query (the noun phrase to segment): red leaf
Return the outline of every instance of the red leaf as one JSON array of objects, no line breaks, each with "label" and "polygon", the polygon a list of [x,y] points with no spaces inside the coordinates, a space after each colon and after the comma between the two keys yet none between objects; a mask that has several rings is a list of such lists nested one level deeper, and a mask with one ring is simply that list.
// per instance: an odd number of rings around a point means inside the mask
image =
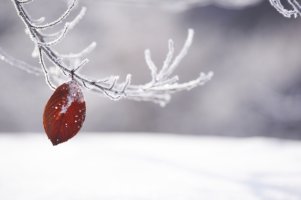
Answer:
[{"label": "red leaf", "polygon": [[80,130],[85,119],[86,111],[86,107],[83,95],[79,85],[73,79],[72,81],[65,83],[58,87],[50,98],[47,104],[46,104],[43,116],[43,123],[45,131],[48,137],[51,141],[53,145],[56,145],[66,141],[76,135]]}]

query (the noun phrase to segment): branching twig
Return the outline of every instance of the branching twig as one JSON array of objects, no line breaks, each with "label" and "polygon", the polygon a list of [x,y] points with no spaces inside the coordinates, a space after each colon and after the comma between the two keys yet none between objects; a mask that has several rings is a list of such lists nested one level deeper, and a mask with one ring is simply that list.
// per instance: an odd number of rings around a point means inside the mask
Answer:
[{"label": "branching twig", "polygon": [[169,101],[172,93],[184,90],[189,90],[197,86],[202,85],[212,78],[213,74],[211,71],[207,74],[201,73],[197,79],[184,83],[178,83],[178,76],[171,76],[176,68],[187,53],[192,43],[194,31],[190,28],[188,32],[188,37],[179,55],[174,58],[174,43],[170,38],[169,43],[169,51],[162,67],[159,69],[152,60],[150,50],[145,50],[145,60],[151,72],[151,80],[147,83],[143,85],[131,85],[131,75],[127,75],[125,81],[121,83],[118,82],[118,76],[114,76],[101,79],[88,78],[79,73],[79,69],[83,67],[88,61],[84,56],[96,47],[96,43],[94,42],[80,53],[76,54],[63,55],[58,53],[53,49],[53,45],[58,44],[64,37],[69,30],[74,27],[77,23],[85,14],[87,8],[83,8],[73,21],[65,23],[64,29],[52,34],[46,34],[43,31],[63,22],[77,4],[77,0],[72,0],[64,14],[56,20],[52,22],[43,24],[45,20],[43,17],[37,20],[31,19],[24,6],[34,0],[12,0],[20,17],[26,26],[26,31],[29,35],[35,46],[34,55],[38,56],[48,85],[54,90],[55,84],[51,80],[57,78],[46,65],[44,58],[46,58],[50,61],[66,76],[72,77],[80,84],[89,89],[98,93],[103,94],[113,100],[117,100],[125,98],[141,101],[152,101],[163,106]]},{"label": "branching twig", "polygon": [[269,0],[272,6],[280,13],[285,17],[290,18],[293,16],[293,17],[298,18],[296,17],[301,16],[301,7],[300,3],[296,0],[286,0],[291,7],[290,9],[286,9],[283,5],[280,0]]}]

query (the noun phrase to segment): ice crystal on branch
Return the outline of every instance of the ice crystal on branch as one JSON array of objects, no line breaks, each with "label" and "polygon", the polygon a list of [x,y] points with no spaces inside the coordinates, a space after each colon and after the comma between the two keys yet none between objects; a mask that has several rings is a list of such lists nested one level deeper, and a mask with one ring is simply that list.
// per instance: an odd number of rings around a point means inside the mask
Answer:
[{"label": "ice crystal on branch", "polygon": [[1,48],[0,49],[0,60],[1,60],[12,66],[16,67],[27,72],[28,73],[32,74],[37,75],[37,76],[42,75],[42,70],[40,68],[32,66],[22,61],[15,58],[7,53]]},{"label": "ice crystal on branch", "polygon": [[[211,71],[207,74],[202,73],[194,80],[183,83],[178,83],[179,79],[177,75],[173,75],[174,70],[177,68],[181,61],[186,55],[192,43],[194,32],[191,28],[188,31],[188,37],[182,49],[178,55],[174,57],[174,42],[170,39],[168,45],[168,52],[162,68],[158,68],[152,60],[150,50],[145,50],[145,61],[151,72],[151,79],[148,83],[141,85],[135,85],[131,84],[131,74],[127,75],[123,82],[119,82],[119,76],[113,76],[99,79],[93,78],[89,78],[79,73],[79,69],[88,63],[88,59],[84,57],[96,47],[95,41],[80,53],[63,55],[59,53],[53,48],[56,44],[60,43],[70,30],[82,19],[86,12],[85,6],[71,22],[65,22],[64,27],[60,30],[51,34],[44,31],[64,22],[66,18],[77,5],[78,0],[68,0],[68,7],[64,13],[56,20],[46,23],[44,17],[36,20],[31,18],[24,5],[34,2],[31,0],[12,0],[20,17],[26,26],[26,33],[29,35],[35,46],[32,56],[38,57],[45,76],[46,81],[50,88],[54,89],[58,86],[56,82],[63,78],[70,77],[81,85],[93,91],[104,95],[113,100],[118,100],[124,98],[140,101],[151,101],[159,104],[163,106],[169,102],[172,93],[184,90],[189,90],[193,88],[204,84],[212,78],[213,74]],[[50,67],[46,65],[46,59],[53,63],[55,67]]]},{"label": "ice crystal on branch", "polygon": [[296,17],[301,16],[301,7],[300,3],[296,0],[286,0],[288,5],[291,7],[289,8],[285,8],[282,3],[281,0],[269,0],[272,6],[281,14],[285,17],[290,18],[293,16],[293,17],[298,18]]}]

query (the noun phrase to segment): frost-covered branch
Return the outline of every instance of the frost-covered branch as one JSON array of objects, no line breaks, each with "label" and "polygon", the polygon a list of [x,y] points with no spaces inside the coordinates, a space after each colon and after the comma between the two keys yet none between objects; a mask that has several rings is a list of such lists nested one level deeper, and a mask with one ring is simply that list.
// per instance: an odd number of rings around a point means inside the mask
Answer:
[{"label": "frost-covered branch", "polygon": [[[61,42],[66,35],[82,18],[86,12],[86,8],[82,8],[78,15],[70,22],[65,22],[65,26],[60,30],[54,33],[44,33],[44,31],[58,24],[63,23],[70,13],[76,6],[78,0],[73,0],[69,1],[68,7],[64,14],[56,20],[52,22],[46,23],[44,17],[36,20],[31,18],[24,5],[32,2],[34,0],[12,0],[20,17],[26,26],[26,32],[34,43],[35,47],[32,56],[38,57],[47,83],[50,88],[54,89],[58,86],[53,81],[61,78],[60,73],[66,77],[71,77],[81,85],[93,91],[104,95],[113,100],[118,100],[124,98],[141,101],[152,101],[163,106],[169,101],[172,93],[184,90],[189,90],[195,87],[202,85],[211,79],[213,75],[212,71],[207,74],[202,73],[194,80],[183,83],[178,83],[179,77],[172,74],[186,55],[192,43],[193,39],[194,31],[189,29],[187,39],[182,49],[178,55],[174,56],[175,49],[173,40],[169,39],[168,52],[162,68],[158,68],[152,60],[150,50],[145,50],[145,61],[151,72],[151,79],[148,83],[141,85],[135,85],[131,84],[131,74],[127,75],[123,82],[119,82],[119,76],[113,76],[99,79],[93,78],[89,78],[79,73],[79,69],[88,63],[88,59],[84,57],[95,48],[96,43],[94,42],[82,51],[80,53],[63,55],[56,52],[52,47]],[[47,59],[56,67],[48,67],[45,60]]]},{"label": "frost-covered branch", "polygon": [[269,0],[272,6],[281,14],[285,17],[290,18],[293,16],[293,17],[298,18],[296,17],[301,16],[301,7],[300,3],[296,0],[286,0],[288,5],[290,5],[290,8],[285,8],[282,3],[281,0]]},{"label": "frost-covered branch", "polygon": [[28,73],[33,74],[38,76],[43,74],[42,70],[40,68],[32,66],[28,64],[23,61],[17,59],[7,53],[1,48],[0,49],[0,60],[1,60],[12,66],[16,67],[27,72]]}]

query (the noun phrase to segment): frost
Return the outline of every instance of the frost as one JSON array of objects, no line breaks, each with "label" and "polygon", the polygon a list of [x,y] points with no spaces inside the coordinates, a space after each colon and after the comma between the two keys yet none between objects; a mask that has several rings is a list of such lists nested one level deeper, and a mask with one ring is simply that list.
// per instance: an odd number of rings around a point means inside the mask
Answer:
[{"label": "frost", "polygon": [[67,100],[66,104],[64,103],[60,112],[62,114],[66,113],[69,108],[72,104],[72,103],[76,101],[79,102],[84,102],[84,99],[82,94],[79,88],[79,87],[75,81],[70,81],[70,82],[66,84],[68,84],[68,88],[69,88],[67,96]]},{"label": "frost", "polygon": [[298,18],[296,17],[301,16],[301,7],[300,3],[296,0],[286,0],[288,5],[291,7],[289,9],[285,8],[280,0],[269,0],[272,6],[281,14],[285,17],[290,18],[293,16],[294,18]]},{"label": "frost", "polygon": [[7,53],[1,48],[0,49],[0,59],[10,65],[18,68],[22,70],[27,72],[28,73],[33,74],[38,76],[43,74],[42,70],[39,68],[28,64],[22,61],[15,58]]},{"label": "frost", "polygon": [[60,114],[65,114],[70,106],[71,106],[72,102],[74,101],[73,98],[68,95],[67,100],[67,104],[62,106],[62,108],[60,112]]},{"label": "frost", "polygon": [[[89,78],[79,73],[80,69],[87,64],[89,60],[83,57],[95,48],[96,43],[92,42],[89,46],[79,53],[75,54],[72,53],[65,55],[60,54],[52,47],[61,42],[66,35],[83,17],[87,10],[84,6],[72,21],[66,22],[64,26],[61,30],[50,34],[44,31],[50,29],[57,25],[63,23],[77,4],[78,0],[69,0],[67,3],[67,9],[58,19],[51,22],[45,22],[46,20],[43,16],[37,20],[32,20],[23,4],[34,2],[30,0],[26,1],[12,0],[19,15],[25,25],[26,32],[30,37],[34,44],[35,48],[33,52],[33,56],[38,56],[46,82],[53,91],[62,78],[70,77],[74,81],[90,90],[101,94],[113,100],[118,100],[126,98],[138,101],[151,101],[159,104],[163,107],[171,98],[171,94],[177,92],[184,90],[188,90],[204,84],[212,78],[214,72],[209,72],[208,74],[202,73],[194,80],[189,81],[182,83],[178,83],[179,79],[178,75],[173,75],[173,73],[183,59],[187,54],[190,47],[192,45],[194,33],[193,29],[189,29],[186,41],[182,49],[178,55],[174,57],[175,48],[174,47],[174,42],[171,38],[168,43],[168,52],[162,68],[158,68],[152,60],[150,50],[145,50],[145,61],[151,73],[151,80],[145,84],[139,85],[132,85],[132,77],[129,73],[123,82],[119,82],[119,76],[112,76],[99,79],[93,78]],[[73,99],[71,98],[83,98],[77,97],[78,91],[74,89],[71,83],[71,90],[67,100],[66,106],[62,107],[62,113],[66,112]],[[53,63],[55,67],[47,67],[45,58]],[[59,76],[64,74],[64,77]]]}]

